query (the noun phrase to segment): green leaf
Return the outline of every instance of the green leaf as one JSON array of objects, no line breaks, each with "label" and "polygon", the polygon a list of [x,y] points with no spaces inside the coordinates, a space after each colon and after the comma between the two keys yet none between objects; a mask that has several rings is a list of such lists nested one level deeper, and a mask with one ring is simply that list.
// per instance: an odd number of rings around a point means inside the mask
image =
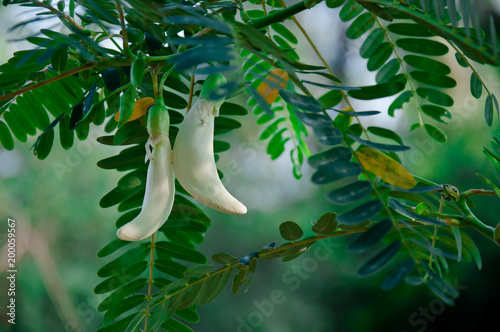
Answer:
[{"label": "green leaf", "polygon": [[34,149],[34,153],[37,157],[38,159],[42,160],[46,158],[49,154],[53,145],[54,139],[54,132],[53,128],[39,136],[39,142],[38,140]]},{"label": "green leaf", "polygon": [[3,113],[3,117],[14,137],[21,142],[25,143],[27,140],[27,135],[26,131],[22,128],[22,125],[18,122],[22,121],[19,117],[15,115],[12,111],[8,111]]},{"label": "green leaf", "polygon": [[118,155],[103,159],[97,162],[97,166],[104,169],[110,169],[125,170],[137,168],[141,166],[145,165],[145,150],[144,145],[136,145],[129,148],[122,150]]},{"label": "green leaf", "polygon": [[175,278],[179,279],[183,278],[184,274],[184,272],[188,269],[183,265],[181,264],[176,262],[163,259],[157,259],[154,263],[155,268],[161,272],[162,272]]},{"label": "green leaf", "polygon": [[228,102],[224,102],[220,108],[219,111],[219,115],[236,116],[243,116],[248,114],[248,112],[246,108],[238,104]]},{"label": "green leaf", "polygon": [[147,278],[140,278],[142,279],[137,279],[130,282],[121,287],[112,293],[102,301],[99,305],[97,309],[98,312],[102,312],[114,307],[123,301],[123,299],[132,294],[137,292],[143,288],[147,283]]},{"label": "green leaf", "polygon": [[212,254],[211,258],[214,262],[222,264],[229,264],[234,263],[237,259],[237,258],[229,254],[225,253],[218,253],[213,255]]},{"label": "green leaf", "polygon": [[348,91],[348,95],[354,98],[362,100],[369,100],[381,98],[391,96],[401,91],[405,88],[405,84],[401,82],[397,81],[391,81],[391,82],[368,86],[364,86],[357,90],[352,90]]},{"label": "green leaf", "polygon": [[434,56],[440,56],[445,55],[448,51],[448,47],[440,42],[433,40],[429,39],[415,38],[401,38],[396,41],[396,45],[404,50],[409,52],[427,55]]},{"label": "green leaf", "polygon": [[446,109],[442,107],[434,105],[426,104],[421,106],[422,111],[427,115],[431,117],[435,120],[442,123],[447,123],[441,118],[444,117],[450,119],[452,117],[450,112]]},{"label": "green leaf", "polygon": [[360,37],[374,26],[375,20],[370,12],[366,12],[358,16],[349,26],[346,30],[346,36],[351,39],[356,39]]},{"label": "green leaf", "polygon": [[226,151],[230,149],[230,145],[229,143],[224,141],[214,140],[214,153],[220,153]]},{"label": "green leaf", "polygon": [[365,40],[362,45],[359,52],[360,52],[361,57],[366,59],[370,58],[377,49],[379,44],[383,44],[382,43],[385,37],[383,32],[381,28],[374,28],[370,33]]},{"label": "green leaf", "polygon": [[206,257],[198,251],[190,249],[181,245],[176,244],[171,242],[161,241],[156,243],[156,249],[164,251],[170,257],[198,264],[205,264],[207,261]]},{"label": "green leaf", "polygon": [[413,259],[409,259],[398,265],[384,280],[382,284],[382,289],[387,291],[393,289],[405,279],[411,272],[415,266],[415,262]]},{"label": "green leaf", "polygon": [[304,243],[300,245],[296,245],[291,247],[286,250],[282,258],[282,262],[287,262],[292,260],[300,256],[310,249],[310,248],[315,242],[316,241],[312,241],[310,242]]},{"label": "green leaf", "polygon": [[[245,265],[241,264],[237,266],[238,273],[234,276],[233,280],[232,289],[233,294],[241,294],[247,291],[254,274],[256,268],[256,264],[257,260],[251,260],[249,265]],[[246,288],[243,290],[240,289],[246,284]]]},{"label": "green leaf", "polygon": [[319,142],[324,145],[337,145],[342,143],[343,137],[343,136],[340,130],[331,125],[329,126],[313,127],[313,130]]},{"label": "green leaf", "polygon": [[374,71],[380,68],[390,57],[393,51],[392,47],[391,47],[390,43],[386,42],[382,42],[384,43],[380,44],[369,58],[367,64],[367,69],[370,71]]},{"label": "green leaf", "polygon": [[329,149],[311,156],[308,159],[308,163],[311,167],[316,168],[328,164],[332,164],[338,162],[348,162],[352,158],[352,154],[350,149],[346,147],[342,146],[336,146]]},{"label": "green leaf", "polygon": [[330,192],[326,196],[328,200],[334,204],[339,205],[344,205],[353,203],[367,196],[371,193],[373,189],[371,183],[367,181],[358,181],[353,183]]},{"label": "green leaf", "polygon": [[400,64],[399,60],[395,58],[386,63],[379,71],[376,76],[376,82],[379,83],[386,83],[390,81],[398,72],[400,68]]},{"label": "green leaf", "polygon": [[281,236],[286,240],[290,241],[294,241],[300,239],[304,234],[304,233],[300,226],[296,223],[292,221],[288,221],[281,224],[280,223],[279,229]]},{"label": "green leaf", "polygon": [[275,24],[271,24],[271,28],[276,32],[293,44],[297,44],[299,42],[298,41],[295,35],[285,26],[281,23],[273,23]]},{"label": "green leaf", "polygon": [[396,255],[402,245],[402,241],[395,241],[389,245],[382,251],[374,257],[372,258],[366,263],[357,271],[360,276],[367,276],[375,273],[381,270],[385,266],[386,266],[391,259]]},{"label": "green leaf", "polygon": [[337,105],[341,102],[343,98],[342,94],[340,90],[331,90],[326,93],[317,99],[320,104],[321,104],[323,108],[331,108]]},{"label": "green leaf", "polygon": [[121,315],[126,312],[136,307],[141,304],[146,300],[147,296],[144,294],[136,294],[126,298],[126,301],[123,301],[117,305],[107,311],[104,315],[103,320],[103,324],[106,325],[110,324],[113,320]]},{"label": "green leaf", "polygon": [[133,243],[129,241],[125,241],[117,238],[115,239],[109,243],[98,252],[97,257],[102,258],[107,256],[113,253],[117,250],[128,244]]},{"label": "green leaf", "polygon": [[447,139],[446,135],[438,128],[430,124],[424,124],[424,127],[429,136],[435,140],[437,142],[442,144],[446,143]]},{"label": "green leaf", "polygon": [[482,266],[482,261],[481,257],[480,252],[473,240],[464,232],[462,232],[462,241],[464,246],[467,250],[472,256],[479,270],[481,270]]},{"label": "green leaf", "polygon": [[54,51],[51,57],[51,63],[53,68],[58,72],[62,72],[65,68],[67,64],[68,56],[68,49],[67,45],[59,45]]},{"label": "green leaf", "polygon": [[442,106],[449,107],[453,106],[454,102],[453,98],[447,94],[433,88],[423,87],[418,87],[416,90],[417,94],[422,98],[427,98],[428,101],[435,104]]},{"label": "green leaf", "polygon": [[154,332],[158,331],[161,325],[165,320],[169,319],[173,312],[174,311],[169,312],[168,307],[170,303],[173,298],[172,299],[163,301],[158,305],[155,308],[153,312],[150,317],[148,324],[146,332]]},{"label": "green leaf", "polygon": [[117,274],[124,269],[126,269],[135,264],[136,264],[146,258],[150,250],[148,243],[143,243],[129,250],[117,258],[110,262],[105,265],[98,270],[97,275],[102,278],[110,277]]},{"label": "green leaf", "polygon": [[[100,199],[99,205],[103,208],[107,208],[115,205],[133,196],[143,190],[145,186],[146,178],[146,172],[143,170],[136,170],[125,175],[119,182],[117,186],[104,196]],[[143,196],[141,194],[141,202]]]},{"label": "green leaf", "polygon": [[272,136],[278,129],[280,124],[286,120],[284,117],[282,117],[277,119],[263,130],[260,135],[259,138],[261,140],[265,140]]},{"label": "green leaf", "polygon": [[346,0],[326,0],[326,4],[328,8],[336,8],[342,6]]},{"label": "green leaf", "polygon": [[149,264],[145,261],[141,261],[125,269],[121,270],[120,274],[110,277],[99,284],[94,288],[94,294],[104,294],[114,290],[133,280],[143,272],[145,271]]},{"label": "green leaf", "polygon": [[463,248],[462,240],[461,231],[459,228],[455,227],[451,226],[453,227],[450,227],[455,240],[457,251],[457,261],[459,261],[460,262],[462,258]]},{"label": "green leaf", "polygon": [[442,75],[447,75],[451,73],[451,70],[449,66],[441,62],[428,57],[420,56],[418,55],[408,54],[403,57],[403,59],[406,63],[417,69],[425,71],[434,73],[438,73]]},{"label": "green leaf", "polygon": [[405,103],[409,102],[413,95],[411,91],[407,90],[402,93],[393,101],[389,107],[388,112],[389,116],[394,116],[394,111],[398,109],[402,109],[402,108],[404,104]]},{"label": "green leaf", "polygon": [[371,200],[366,202],[347,212],[337,217],[337,221],[342,225],[356,225],[368,220],[376,215],[383,207],[382,203],[378,200]]},{"label": "green leaf", "polygon": [[207,274],[212,270],[213,266],[211,265],[199,265],[188,268],[184,273],[184,277],[189,278],[195,278],[203,276]]},{"label": "green leaf", "polygon": [[409,75],[418,82],[442,88],[452,88],[456,86],[456,82],[453,78],[439,74],[430,72],[417,70],[413,70]]},{"label": "green leaf", "polygon": [[491,127],[492,126],[493,118],[493,102],[492,95],[488,95],[486,98],[485,103],[485,118],[487,125]]},{"label": "green leaf", "polygon": [[384,219],[371,226],[370,229],[364,232],[351,243],[347,246],[346,250],[351,253],[355,254],[359,254],[367,251],[374,247],[393,227],[392,221],[388,219]]},{"label": "green leaf", "polygon": [[302,95],[297,94],[289,91],[280,90],[280,95],[287,103],[296,107],[300,109],[300,110],[312,112],[318,112],[316,113],[322,112],[322,108],[318,101],[314,98]]},{"label": "green leaf", "polygon": [[[332,122],[331,118],[321,113],[303,112],[296,110],[295,109],[295,113],[300,120],[306,125],[312,127],[325,127],[329,126],[333,123]],[[285,120],[284,118],[281,119]]]},{"label": "green leaf", "polygon": [[120,74],[118,69],[113,67],[104,70],[101,72],[101,76],[105,85],[108,90],[113,91],[114,91],[122,86]]},{"label": "green leaf", "polygon": [[364,9],[360,4],[353,0],[348,0],[342,8],[339,13],[339,16],[341,20],[345,22],[349,21],[353,19],[361,13]]},{"label": "green leaf", "polygon": [[357,177],[361,173],[362,169],[360,165],[356,163],[340,161],[339,162],[327,164],[322,166],[318,167],[317,171],[312,175],[311,180],[313,183],[320,184],[324,184],[333,182],[349,177]]},{"label": "green leaf", "polygon": [[427,264],[422,264],[430,278],[435,284],[437,286],[443,291],[455,298],[459,296],[459,292],[451,285],[446,281],[440,277],[440,276],[433,272]]},{"label": "green leaf", "polygon": [[414,220],[438,226],[445,226],[446,224],[441,221],[438,220],[433,218],[423,216],[415,213],[406,208],[405,206],[396,200],[392,198],[389,198],[388,201],[390,207],[400,214]]},{"label": "green leaf", "polygon": [[64,115],[61,119],[59,123],[59,134],[61,146],[66,150],[70,149],[73,145],[74,141],[74,132],[69,128],[70,126],[70,118],[68,115]]},{"label": "green leaf", "polygon": [[193,330],[189,327],[182,323],[176,320],[171,318],[165,322],[161,325],[161,328],[167,331],[186,332],[193,332]]},{"label": "green leaf", "polygon": [[135,120],[126,123],[118,129],[113,137],[113,145],[124,145],[134,143],[139,143],[146,142],[149,137],[149,135],[146,129],[139,119]]},{"label": "green leaf", "polygon": [[380,137],[384,137],[385,138],[390,139],[402,145],[403,145],[403,142],[399,135],[393,131],[392,130],[380,127],[371,126],[367,128],[368,132],[369,132]]},{"label": "green leaf", "polygon": [[411,23],[392,23],[387,26],[387,28],[390,32],[401,35],[417,37],[430,37],[434,35],[433,33],[428,30],[423,26],[419,24]]},{"label": "green leaf", "polygon": [[332,119],[337,117],[330,115],[330,113],[335,112],[337,112],[350,117],[371,116],[377,115],[381,113],[380,111],[355,111],[357,112],[352,111],[348,111],[333,109],[331,109],[326,111]]},{"label": "green leaf", "polygon": [[126,331],[127,328],[130,323],[136,315],[136,313],[134,313],[113,323],[109,325],[100,328],[95,332],[121,332]]},{"label": "green leaf", "polygon": [[220,116],[215,118],[214,123],[215,127],[214,131],[214,135],[220,135],[241,127],[241,123],[239,121],[229,118]]},{"label": "green leaf", "polygon": [[482,175],[478,173],[475,174],[480,178],[494,191],[496,195],[500,198],[500,189],[492,182],[488,179]]},{"label": "green leaf", "polygon": [[267,152],[271,157],[271,161],[276,159],[284,152],[285,148],[285,143],[290,139],[288,138],[284,139],[282,135],[288,129],[284,128],[283,128],[275,134],[268,143]]},{"label": "green leaf", "polygon": [[[182,300],[181,304],[178,308],[178,310],[183,310],[188,308],[194,305],[198,302],[201,292],[200,291],[204,284],[204,281],[197,281],[194,285],[190,286]],[[188,269],[185,273],[187,273]]]},{"label": "green leaf", "polygon": [[315,222],[311,230],[317,234],[329,234],[333,233],[336,229],[337,227],[336,214],[332,212],[326,212]]},{"label": "green leaf", "polygon": [[229,280],[233,272],[234,268],[228,268],[223,273],[219,273],[205,281],[200,292],[200,305],[205,305],[215,299],[225,287]]},{"label": "green leaf", "polygon": [[411,149],[411,147],[402,145],[394,145],[378,143],[373,142],[365,140],[362,139],[354,135],[350,134],[348,134],[349,137],[359,143],[371,148],[382,151],[387,152],[393,152],[406,151],[410,149]]},{"label": "green leaf", "polygon": [[470,80],[470,89],[472,96],[478,99],[481,97],[483,84],[482,83],[478,76],[477,76],[475,72],[472,72]]},{"label": "green leaf", "polygon": [[3,147],[7,150],[12,150],[14,147],[14,141],[10,132],[5,122],[1,121],[0,122],[0,141]]}]

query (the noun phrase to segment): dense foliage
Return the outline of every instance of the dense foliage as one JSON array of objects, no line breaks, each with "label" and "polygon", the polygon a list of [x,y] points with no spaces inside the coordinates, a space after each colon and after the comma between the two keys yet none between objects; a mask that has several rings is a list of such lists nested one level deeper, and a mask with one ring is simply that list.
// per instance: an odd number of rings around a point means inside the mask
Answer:
[{"label": "dense foliage", "polygon": [[[382,290],[391,290],[404,281],[408,285],[425,287],[450,306],[460,294],[449,280],[449,261],[474,261],[480,268],[481,258],[477,246],[465,230],[471,228],[500,245],[500,229],[476,218],[472,198],[481,195],[500,196],[496,181],[478,174],[488,189],[471,189],[461,192],[452,185],[432,182],[407,171],[400,155],[411,149],[396,132],[388,128],[362,125],[364,119],[383,113],[394,116],[405,106],[412,121],[409,131],[423,131],[439,144],[447,143],[446,124],[452,120],[454,99],[449,91],[458,85],[442,56],[453,52],[457,63],[470,71],[470,95],[477,99],[484,97],[485,126],[495,126],[495,112],[499,112],[498,100],[478,73],[478,67],[500,65],[494,20],[480,20],[473,3],[466,0],[376,1],[326,0],[328,8],[340,8],[339,19],[349,24],[344,34],[351,40],[363,39],[358,55],[367,60],[367,70],[375,73],[375,85],[345,86],[333,71],[294,16],[322,2],[305,0],[288,6],[282,1],[108,1],[102,0],[58,1],[3,1],[3,5],[36,8],[36,15],[12,28],[17,29],[41,20],[55,25],[27,38],[34,48],[18,52],[0,68],[0,142],[6,150],[14,149],[14,141],[27,142],[29,136],[37,137],[32,152],[40,159],[45,159],[55,146],[56,130],[61,148],[69,150],[77,140],[89,139],[91,131],[102,125],[106,134],[97,138],[99,144],[116,147],[117,154],[99,161],[97,167],[124,174],[118,182],[100,201],[101,208],[116,207],[121,214],[115,224],[118,229],[139,215],[146,190],[147,175],[148,109],[158,98],[164,101],[170,117],[169,141],[173,144],[187,111],[200,96],[202,84],[207,75],[223,74],[227,81],[211,99],[225,98],[215,122],[214,158],[232,148],[222,135],[241,128],[240,118],[251,112],[262,129],[259,139],[265,142],[271,160],[289,153],[293,175],[301,179],[305,166],[315,169],[310,181],[327,189],[326,200],[332,204],[308,230],[294,221],[283,222],[278,229],[285,243],[255,243],[255,251],[241,258],[222,252],[211,255],[211,262],[198,249],[212,221],[177,181],[172,212],[157,234],[138,242],[112,238],[98,253],[104,264],[96,273],[102,280],[93,291],[106,296],[96,309],[104,314],[102,331],[191,331],[185,323],[198,323],[197,306],[209,304],[230,282],[233,294],[245,293],[261,260],[278,259],[287,262],[303,254],[319,241],[348,234],[360,234],[346,249],[351,254],[369,257],[357,272],[361,277],[383,272]],[[500,140],[493,136],[491,145],[483,150],[496,176],[500,180]],[[353,107],[352,100],[370,101],[391,96],[395,98],[386,110],[360,110]],[[312,46],[322,61],[320,65],[302,63],[299,50]],[[288,27],[292,23],[305,35],[298,38]],[[238,104],[243,95],[247,105]]]}]

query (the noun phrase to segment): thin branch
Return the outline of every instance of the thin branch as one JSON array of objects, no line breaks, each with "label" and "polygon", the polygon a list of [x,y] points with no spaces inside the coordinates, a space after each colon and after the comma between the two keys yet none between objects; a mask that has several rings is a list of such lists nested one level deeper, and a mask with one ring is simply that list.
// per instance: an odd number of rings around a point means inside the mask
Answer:
[{"label": "thin branch", "polygon": [[128,43],[128,39],[125,22],[123,11],[120,2],[117,0],[116,2],[116,6],[118,11],[120,23],[121,24],[122,34],[123,40],[122,38],[123,44],[123,53],[126,57],[131,58],[133,58],[133,55],[131,51]]},{"label": "thin branch", "polygon": [[26,87],[10,93],[0,96],[0,102],[14,98],[25,93],[39,88],[45,86],[49,84],[81,72],[93,68],[98,67],[99,63],[97,62],[92,62],[76,68],[67,71],[55,76],[42,81],[36,84],[32,85]]},{"label": "thin branch", "polygon": [[32,3],[49,10],[60,17],[61,18],[65,20],[80,30],[84,29],[79,25],[68,15],[51,6],[51,5],[40,1],[32,0],[31,1]]}]

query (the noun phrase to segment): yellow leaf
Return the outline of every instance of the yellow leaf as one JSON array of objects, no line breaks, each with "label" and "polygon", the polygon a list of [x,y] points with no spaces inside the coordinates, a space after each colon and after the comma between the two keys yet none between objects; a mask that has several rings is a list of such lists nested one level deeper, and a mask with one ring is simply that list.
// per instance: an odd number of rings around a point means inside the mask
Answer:
[{"label": "yellow leaf", "polygon": [[[127,122],[129,122],[137,119],[141,117],[145,114],[146,114],[149,108],[149,107],[153,105],[155,101],[153,98],[149,97],[145,97],[137,100],[134,105],[134,109],[132,114]],[[115,114],[114,119],[119,122],[120,111],[119,111]]]},{"label": "yellow leaf", "polygon": [[276,87],[286,88],[288,81],[288,75],[286,71],[282,69],[274,69],[259,86],[257,90],[259,94],[263,97],[268,104],[272,104],[275,101],[279,94],[279,89]]},{"label": "yellow leaf", "polygon": [[376,175],[389,184],[405,189],[410,189],[414,187],[416,183],[414,178],[403,166],[393,159],[383,153],[368,147],[361,147],[356,153],[358,160],[365,169]]}]

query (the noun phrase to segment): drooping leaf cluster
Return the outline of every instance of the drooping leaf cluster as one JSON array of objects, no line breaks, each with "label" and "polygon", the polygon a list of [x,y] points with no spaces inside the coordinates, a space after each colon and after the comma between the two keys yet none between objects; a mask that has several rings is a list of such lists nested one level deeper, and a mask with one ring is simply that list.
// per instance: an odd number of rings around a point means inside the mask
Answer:
[{"label": "drooping leaf cluster", "polygon": [[[393,129],[363,125],[364,119],[386,113],[393,116],[413,99],[416,122],[409,130],[422,128],[439,143],[446,143],[446,134],[436,126],[452,120],[454,100],[450,91],[458,84],[443,57],[453,49],[457,63],[471,69],[470,95],[480,99],[485,89],[485,122],[491,127],[497,100],[479,76],[471,60],[481,64],[499,65],[495,29],[483,33],[472,2],[463,0],[457,8],[455,1],[381,1],[326,0],[326,6],[339,9],[339,19],[347,23],[346,38],[365,38],[359,51],[361,58],[366,59],[368,71],[376,72],[376,84],[344,87],[325,62],[319,66],[300,62],[300,40],[286,25],[299,23],[291,16],[316,5],[314,1],[303,1],[288,7],[281,1],[222,2],[70,0],[66,7],[64,2],[4,1],[4,5],[14,4],[41,9],[34,19],[16,26],[25,26],[40,19],[54,19],[66,30],[44,29],[26,39],[34,45],[34,50],[19,51],[0,68],[0,141],[6,150],[14,148],[14,138],[25,143],[29,136],[37,137],[33,151],[40,160],[49,156],[58,129],[61,147],[71,149],[75,134],[80,141],[88,138],[90,130],[104,129],[105,134],[96,139],[100,144],[116,147],[116,154],[98,162],[98,167],[124,173],[116,185],[99,201],[102,208],[116,207],[121,214],[115,224],[117,228],[134,219],[142,210],[148,166],[145,147],[148,137],[146,118],[148,105],[162,93],[170,118],[169,140],[173,143],[184,114],[199,94],[202,81],[207,74],[222,73],[227,79],[223,97],[245,96],[257,123],[263,127],[258,139],[267,142],[267,152],[273,160],[289,151],[294,177],[301,178],[303,166],[314,169],[311,182],[328,188],[325,199],[331,203],[331,210],[321,214],[307,235],[297,221],[286,221],[278,227],[285,244],[272,243],[239,259],[225,252],[212,255],[212,262],[222,265],[215,269],[198,249],[211,222],[178,182],[172,214],[156,235],[137,244],[113,238],[97,255],[107,261],[97,273],[103,280],[93,291],[106,296],[97,309],[104,314],[102,331],[189,331],[198,320],[197,305],[207,305],[232,280],[232,292],[239,295],[247,290],[260,259],[280,258],[287,263],[305,253],[316,241],[347,234],[360,233],[346,248],[349,253],[369,257],[359,268],[360,277],[385,272],[382,288],[388,290],[404,282],[410,285],[425,285],[448,305],[460,294],[447,280],[451,261],[474,261],[481,268],[480,252],[464,229],[470,226],[498,243],[500,231],[479,221],[472,212],[472,195],[500,193],[495,183],[479,175],[493,191],[468,191],[461,193],[451,185],[431,182],[411,173],[402,162],[402,154],[411,149]],[[232,101],[223,103],[215,123],[214,153],[220,154],[232,146],[218,136],[242,127],[236,116],[247,116],[247,108]],[[387,110],[355,110],[350,99],[372,100],[390,96],[395,98]],[[493,139],[493,151],[484,151],[500,180],[500,143]],[[170,72],[163,85],[158,88],[158,77]],[[309,90],[311,86],[325,90],[317,96]],[[328,83],[319,83],[316,78],[326,79]]]}]

